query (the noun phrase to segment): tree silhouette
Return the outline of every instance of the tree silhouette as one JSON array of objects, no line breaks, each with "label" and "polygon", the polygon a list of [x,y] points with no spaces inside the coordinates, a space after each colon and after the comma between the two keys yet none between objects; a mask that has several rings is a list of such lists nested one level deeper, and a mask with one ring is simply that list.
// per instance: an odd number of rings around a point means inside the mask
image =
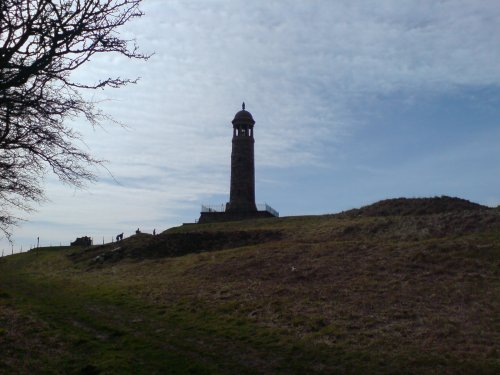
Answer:
[{"label": "tree silhouette", "polygon": [[94,55],[114,53],[134,59],[148,59],[149,56],[140,53],[134,41],[121,38],[118,29],[132,19],[144,15],[138,7],[143,0],[1,0],[0,5],[0,230],[10,240],[12,225],[19,220],[15,212],[32,210],[33,204],[45,200],[43,180],[47,173],[53,173],[63,182],[78,187],[89,181],[95,180],[95,166],[103,163],[79,146],[80,134],[73,129],[68,120],[82,116],[94,127],[108,118],[93,101],[84,98],[82,93],[87,90],[94,90],[108,87],[117,88],[137,80],[112,76],[93,83],[74,81],[70,74],[89,62]]}]

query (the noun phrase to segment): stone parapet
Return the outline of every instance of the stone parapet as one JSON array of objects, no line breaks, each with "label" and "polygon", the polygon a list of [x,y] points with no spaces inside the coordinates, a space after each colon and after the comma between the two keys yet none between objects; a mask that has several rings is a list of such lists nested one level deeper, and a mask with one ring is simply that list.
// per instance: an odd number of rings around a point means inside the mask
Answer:
[{"label": "stone parapet", "polygon": [[256,211],[254,212],[241,213],[235,212],[201,212],[200,217],[198,221],[199,224],[208,223],[224,222],[233,221],[237,221],[253,219],[264,218],[269,218],[276,217],[269,212],[265,211]]}]

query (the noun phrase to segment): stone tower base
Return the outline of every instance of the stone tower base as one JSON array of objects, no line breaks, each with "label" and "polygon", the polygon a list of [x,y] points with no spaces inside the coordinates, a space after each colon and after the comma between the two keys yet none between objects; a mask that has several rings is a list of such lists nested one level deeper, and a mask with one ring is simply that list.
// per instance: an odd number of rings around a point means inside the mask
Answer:
[{"label": "stone tower base", "polygon": [[256,211],[254,212],[241,213],[227,212],[201,212],[200,217],[198,221],[199,224],[207,223],[224,222],[233,221],[237,221],[262,218],[268,218],[277,217],[266,211]]}]

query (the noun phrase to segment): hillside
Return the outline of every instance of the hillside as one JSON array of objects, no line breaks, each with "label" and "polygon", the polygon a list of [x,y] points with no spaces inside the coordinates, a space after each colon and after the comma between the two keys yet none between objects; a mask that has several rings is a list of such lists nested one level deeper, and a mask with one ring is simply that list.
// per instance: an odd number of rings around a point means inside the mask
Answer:
[{"label": "hillside", "polygon": [[240,222],[183,226],[170,229],[155,237],[145,234],[131,237],[117,243],[83,249],[67,248],[47,248],[0,259],[0,374],[44,373],[57,374],[252,374],[256,373],[297,374],[367,373],[420,374],[495,374],[500,372],[498,317],[499,313],[500,211],[455,198],[442,197],[422,199],[394,199],[334,215],[290,217]]}]

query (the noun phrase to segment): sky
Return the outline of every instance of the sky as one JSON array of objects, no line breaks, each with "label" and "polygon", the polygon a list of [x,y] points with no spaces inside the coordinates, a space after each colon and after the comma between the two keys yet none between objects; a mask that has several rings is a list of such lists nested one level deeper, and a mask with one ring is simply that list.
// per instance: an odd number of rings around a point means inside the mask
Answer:
[{"label": "sky", "polygon": [[75,79],[83,82],[111,76],[140,77],[139,83],[124,88],[85,93],[125,128],[108,122],[96,130],[79,118],[68,123],[82,134],[85,147],[96,157],[107,160],[106,169],[98,169],[99,181],[80,190],[62,184],[49,174],[45,184],[48,200],[14,230],[13,248],[3,239],[0,244],[5,253],[27,251],[40,237],[40,246],[65,245],[82,235],[92,236],[95,243],[109,242],[120,232],[130,237],[137,229],[160,232],[183,223],[196,221],[202,204],[220,204],[228,201],[232,128],[231,121],[244,100],[255,121],[256,203],[268,203],[283,216],[334,213],[395,197],[456,196],[489,206],[500,205],[500,2],[496,0],[409,1],[255,0],[143,0],[144,16],[123,27],[121,36],[136,40],[143,53],[155,53],[146,63],[109,55],[96,58],[73,75]]}]

